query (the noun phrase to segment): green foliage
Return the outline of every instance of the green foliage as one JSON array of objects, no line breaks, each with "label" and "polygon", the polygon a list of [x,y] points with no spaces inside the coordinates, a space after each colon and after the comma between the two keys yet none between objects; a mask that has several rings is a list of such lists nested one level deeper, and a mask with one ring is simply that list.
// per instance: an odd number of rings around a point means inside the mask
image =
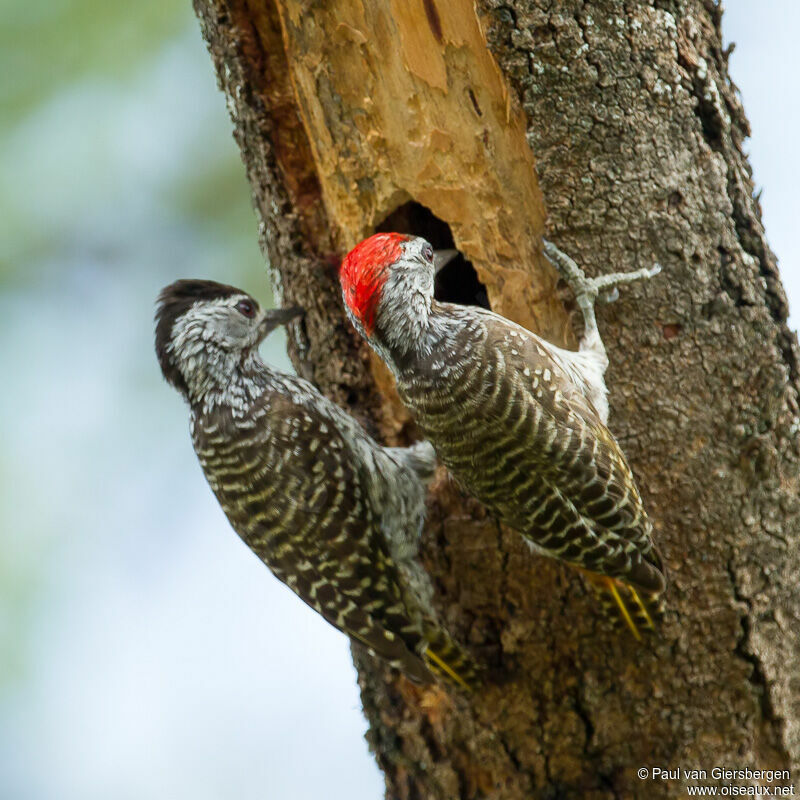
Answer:
[{"label": "green foliage", "polygon": [[106,79],[115,79],[126,75],[154,53],[167,39],[176,35],[193,19],[189,2],[140,0],[134,4],[96,0],[33,0],[26,2],[3,0],[0,30],[0,73],[7,77],[0,85],[0,105],[6,115],[20,116],[69,83],[90,76]]}]

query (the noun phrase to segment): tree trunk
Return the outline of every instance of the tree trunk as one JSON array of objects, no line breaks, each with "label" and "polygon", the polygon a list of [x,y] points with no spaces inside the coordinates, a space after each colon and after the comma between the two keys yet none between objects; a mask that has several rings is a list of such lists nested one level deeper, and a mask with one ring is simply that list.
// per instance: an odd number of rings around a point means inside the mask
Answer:
[{"label": "tree trunk", "polygon": [[708,782],[748,784],[748,780],[713,781],[711,768],[789,769],[800,762],[800,521],[798,355],[773,255],[766,242],[742,144],[748,128],[721,50],[720,8],[709,0],[657,0],[652,4],[611,0],[327,0],[195,0],[247,168],[277,297],[307,308],[303,331],[289,344],[296,367],[389,444],[410,440],[414,424],[396,399],[389,377],[344,320],[336,271],[344,252],[378,228],[420,233],[443,247],[451,237],[462,256],[442,289],[446,297],[478,301],[559,343],[574,343],[569,318],[539,247],[547,216],[547,235],[592,274],[662,263],[659,278],[624,289],[618,303],[599,309],[599,323],[610,354],[611,428],[622,444],[641,488],[669,571],[668,616],[659,638],[642,644],[608,626],[577,573],[530,554],[518,534],[499,527],[441,471],[432,492],[422,556],[435,581],[438,606],[452,633],[492,666],[492,680],[472,697],[416,687],[361,652],[354,651],[373,748],[393,798],[676,798],[693,779],[640,779],[638,768],[706,769]]}]

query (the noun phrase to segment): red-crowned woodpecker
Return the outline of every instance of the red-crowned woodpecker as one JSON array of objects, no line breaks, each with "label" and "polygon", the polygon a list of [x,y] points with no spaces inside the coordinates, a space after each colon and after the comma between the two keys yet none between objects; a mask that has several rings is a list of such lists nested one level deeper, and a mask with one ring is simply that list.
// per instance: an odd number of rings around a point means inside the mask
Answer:
[{"label": "red-crowned woodpecker", "polygon": [[346,256],[339,270],[344,303],[353,325],[392,370],[401,398],[454,477],[501,521],[521,533],[533,550],[583,570],[594,584],[606,591],[637,638],[641,628],[653,628],[662,611],[660,598],[665,588],[664,568],[652,540],[652,528],[630,468],[618,444],[606,426],[608,411],[604,374],[609,362],[595,321],[594,302],[600,292],[621,283],[652,276],[658,268],[589,280],[568,257],[546,242],[545,252],[572,286],[585,319],[585,332],[577,353],[559,348],[520,326],[488,310],[439,302],[434,299],[434,252],[423,238],[384,232],[364,240]]}]

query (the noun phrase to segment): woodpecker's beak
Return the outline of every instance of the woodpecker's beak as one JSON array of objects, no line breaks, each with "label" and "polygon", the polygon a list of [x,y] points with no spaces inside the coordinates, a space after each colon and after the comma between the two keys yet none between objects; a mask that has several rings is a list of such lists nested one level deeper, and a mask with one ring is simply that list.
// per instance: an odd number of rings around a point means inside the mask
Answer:
[{"label": "woodpecker's beak", "polygon": [[435,274],[437,274],[459,254],[458,250],[453,249],[434,250],[434,258],[433,258]]},{"label": "woodpecker's beak", "polygon": [[299,307],[291,307],[282,309],[266,309],[259,327],[260,337],[260,341],[267,337],[272,331],[280,325],[284,325],[304,315],[305,311]]}]

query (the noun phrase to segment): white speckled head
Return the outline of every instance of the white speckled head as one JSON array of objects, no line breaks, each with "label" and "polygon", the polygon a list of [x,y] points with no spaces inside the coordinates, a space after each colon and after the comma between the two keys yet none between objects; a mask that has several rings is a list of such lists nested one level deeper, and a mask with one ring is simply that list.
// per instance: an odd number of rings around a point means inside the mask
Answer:
[{"label": "white speckled head", "polygon": [[156,318],[156,352],[165,378],[189,400],[197,399],[210,389],[224,387],[246,360],[256,353],[259,344],[277,325],[287,322],[300,314],[300,309],[263,310],[250,295],[234,287],[210,281],[180,280],[165,288],[159,296]]}]

